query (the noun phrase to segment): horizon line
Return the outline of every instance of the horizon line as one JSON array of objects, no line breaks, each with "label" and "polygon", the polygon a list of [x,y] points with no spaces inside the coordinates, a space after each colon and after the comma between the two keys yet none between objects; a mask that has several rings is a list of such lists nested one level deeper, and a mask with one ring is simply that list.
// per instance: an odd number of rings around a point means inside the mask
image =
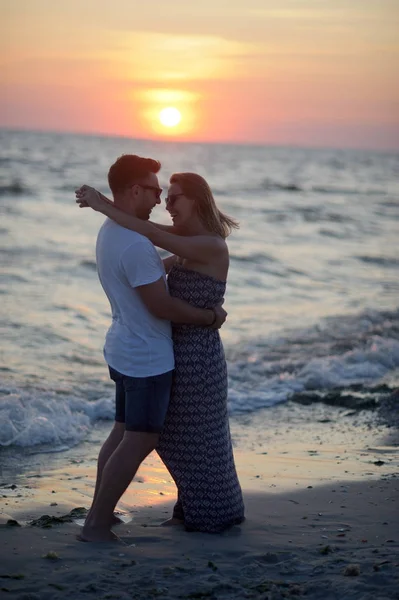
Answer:
[{"label": "horizon line", "polygon": [[32,128],[13,126],[11,127],[0,125],[0,131],[20,133],[21,132],[37,134],[52,134],[70,136],[97,137],[100,138],[129,139],[133,141],[151,142],[168,144],[194,145],[198,144],[218,146],[240,146],[262,148],[271,148],[312,150],[333,151],[334,150],[384,154],[399,154],[399,148],[363,148],[356,146],[326,146],[314,144],[307,144],[291,143],[285,144],[274,142],[234,141],[186,140],[171,138],[166,139],[137,137],[127,134],[122,134],[99,132],[87,131],[61,130],[49,128]]}]

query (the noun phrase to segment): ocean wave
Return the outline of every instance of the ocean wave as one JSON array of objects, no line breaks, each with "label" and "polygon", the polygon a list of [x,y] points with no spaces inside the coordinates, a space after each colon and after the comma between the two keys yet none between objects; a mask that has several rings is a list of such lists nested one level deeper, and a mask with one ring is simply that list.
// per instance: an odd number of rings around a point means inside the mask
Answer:
[{"label": "ocean wave", "polygon": [[334,212],[325,212],[325,208],[321,206],[320,207],[312,206],[290,206],[290,210],[294,213],[299,214],[305,222],[323,222],[342,223],[346,223],[354,220],[348,215],[346,214],[341,214]]},{"label": "ocean wave", "polygon": [[[75,189],[76,189],[80,186],[79,182],[75,183],[72,181],[70,181],[63,184],[55,186],[54,187],[57,191],[68,192],[71,198],[73,198],[75,193]],[[105,195],[110,197],[110,193],[109,189],[108,189],[102,188],[104,189],[98,189]]]},{"label": "ocean wave", "polygon": [[261,189],[271,191],[286,191],[295,193],[304,191],[304,188],[296,184],[292,183],[283,183],[272,180],[268,178],[261,182],[260,187]]},{"label": "ocean wave", "polygon": [[47,444],[53,447],[66,446],[72,446],[85,438],[92,423],[100,419],[113,419],[113,401],[112,397],[101,398],[95,401],[89,401],[75,396],[59,395],[53,392],[43,392],[43,390],[32,390],[26,391],[13,388],[1,388],[2,396],[0,400],[0,446],[12,446],[29,447]]},{"label": "ocean wave", "polygon": [[97,265],[95,261],[91,260],[83,260],[78,264],[81,266],[89,269],[95,271],[97,270]]},{"label": "ocean wave", "polygon": [[310,186],[310,191],[321,194],[334,194],[355,195],[359,195],[359,194],[368,196],[381,195],[385,195],[386,191],[382,189],[368,189],[348,188],[336,186]]},{"label": "ocean wave", "polygon": [[[303,403],[316,402],[332,403],[332,390],[335,404],[360,408],[372,407],[378,401],[370,398],[369,389],[385,382],[391,378],[388,385],[396,386],[399,379],[399,310],[391,312],[367,311],[359,315],[332,317],[308,329],[290,331],[279,337],[258,340],[226,349],[229,375],[229,408],[231,415],[249,413],[294,399]],[[99,399],[93,400],[75,395],[35,389],[2,388],[0,394],[0,445],[31,447],[47,444],[54,448],[73,445],[85,439],[93,423],[100,419],[113,419],[114,398],[111,388],[109,394],[102,389]],[[359,400],[359,391],[365,393],[368,398]]]},{"label": "ocean wave", "polygon": [[364,255],[355,257],[362,262],[369,264],[390,268],[399,266],[399,259],[394,257],[389,257],[373,256]]},{"label": "ocean wave", "polygon": [[384,200],[379,202],[380,205],[390,208],[393,208],[397,210],[399,209],[399,204],[397,199],[392,200],[388,199],[390,200]]},{"label": "ocean wave", "polygon": [[[103,366],[103,360],[97,360],[89,356],[74,354],[73,353],[68,355],[61,355],[60,358],[70,363],[78,364],[86,366]],[[78,317],[85,319],[84,315],[79,314]]]},{"label": "ocean wave", "polygon": [[323,228],[319,230],[319,234],[323,236],[330,237],[338,239],[348,239],[352,236],[346,232],[339,231],[339,232],[326,229]]},{"label": "ocean wave", "polygon": [[256,264],[263,264],[265,261],[270,262],[277,262],[275,258],[270,255],[261,253],[255,253],[247,255],[243,255],[231,253],[230,256],[231,259],[238,262],[245,262]]},{"label": "ocean wave", "polygon": [[11,264],[14,265],[16,259],[22,259],[26,258],[33,259],[39,258],[43,263],[43,258],[54,261],[65,262],[71,259],[71,254],[54,248],[44,247],[38,244],[34,246],[32,245],[21,245],[17,246],[5,245],[0,247],[1,255],[4,257],[9,259]]},{"label": "ocean wave", "polygon": [[[322,391],[340,389],[358,384],[366,388],[379,382],[399,369],[399,311],[393,312],[368,311],[352,317],[339,317],[327,319],[321,324],[310,329],[288,332],[285,336],[271,340],[259,340],[245,347],[237,347],[227,353],[229,361],[230,389],[229,397],[232,412],[249,412],[289,400],[293,395],[307,391]],[[394,377],[399,378],[398,373]]]},{"label": "ocean wave", "polygon": [[[268,178],[266,178],[260,182],[258,187],[252,191],[277,191],[293,193],[310,193],[332,195],[357,195],[361,194],[367,196],[386,196],[386,190],[382,189],[375,189],[371,188],[364,189],[348,187],[344,187],[329,185],[301,185],[290,181],[286,182],[278,181]],[[248,192],[252,190],[244,190]]]},{"label": "ocean wave", "polygon": [[26,283],[30,280],[18,274],[12,273],[0,273],[0,283],[10,284],[11,283]]},{"label": "ocean wave", "polygon": [[10,196],[29,195],[32,193],[30,189],[25,186],[22,182],[17,179],[9,183],[3,184],[0,185],[0,196],[4,195],[5,196]]}]

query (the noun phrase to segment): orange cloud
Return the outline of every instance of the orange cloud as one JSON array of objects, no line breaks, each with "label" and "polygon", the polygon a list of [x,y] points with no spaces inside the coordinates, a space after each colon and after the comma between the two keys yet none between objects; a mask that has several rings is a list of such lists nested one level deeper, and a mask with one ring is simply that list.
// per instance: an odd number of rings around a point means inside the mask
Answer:
[{"label": "orange cloud", "polygon": [[[254,141],[262,143],[318,143],[326,145],[337,140],[350,146],[355,136],[364,144],[398,147],[399,47],[397,36],[398,4],[391,0],[355,0],[350,3],[339,0],[333,3],[287,0],[282,8],[280,0],[250,0],[244,4],[231,3],[229,8],[220,0],[203,0],[194,8],[188,3],[171,0],[158,12],[150,2],[133,8],[130,0],[116,0],[112,5],[104,0],[71,1],[56,4],[53,0],[31,0],[26,2],[7,3],[0,29],[0,125],[6,126],[54,128],[119,134],[137,137],[174,137],[179,139],[223,141]],[[181,123],[171,131],[160,125],[158,115],[160,110],[170,104],[182,113]]]}]

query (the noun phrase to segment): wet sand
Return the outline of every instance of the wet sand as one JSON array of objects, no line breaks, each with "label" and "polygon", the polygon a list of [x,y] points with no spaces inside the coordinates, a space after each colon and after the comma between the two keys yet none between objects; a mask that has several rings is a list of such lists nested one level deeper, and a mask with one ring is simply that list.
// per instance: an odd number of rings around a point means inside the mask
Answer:
[{"label": "wet sand", "polygon": [[300,596],[313,599],[399,599],[398,448],[396,433],[371,421],[367,413],[348,414],[322,406],[300,407],[286,405],[258,414],[256,419],[245,417],[231,421],[237,467],[244,492],[247,518],[243,524],[218,535],[185,532],[182,528],[166,528],[158,526],[171,512],[175,494],[174,484],[155,453],[147,459],[118,506],[118,510],[126,522],[114,528],[123,542],[116,544],[85,544],[75,541],[85,512],[63,523],[50,523],[51,527],[31,526],[30,521],[43,515],[61,517],[77,507],[89,508],[94,485],[96,455],[111,424],[99,426],[87,442],[57,455],[41,454],[18,461],[3,461],[1,489],[1,546],[0,588],[5,597],[34,600],[64,598],[262,598],[275,599]]}]

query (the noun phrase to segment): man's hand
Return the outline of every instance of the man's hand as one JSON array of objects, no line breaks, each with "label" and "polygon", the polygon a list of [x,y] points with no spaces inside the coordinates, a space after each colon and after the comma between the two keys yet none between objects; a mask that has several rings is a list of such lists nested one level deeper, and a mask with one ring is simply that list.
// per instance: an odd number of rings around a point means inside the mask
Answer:
[{"label": "man's hand", "polygon": [[222,308],[222,304],[219,304],[213,308],[213,312],[214,311],[216,316],[216,320],[215,323],[210,327],[214,329],[219,329],[223,325],[226,320],[228,313]]}]

